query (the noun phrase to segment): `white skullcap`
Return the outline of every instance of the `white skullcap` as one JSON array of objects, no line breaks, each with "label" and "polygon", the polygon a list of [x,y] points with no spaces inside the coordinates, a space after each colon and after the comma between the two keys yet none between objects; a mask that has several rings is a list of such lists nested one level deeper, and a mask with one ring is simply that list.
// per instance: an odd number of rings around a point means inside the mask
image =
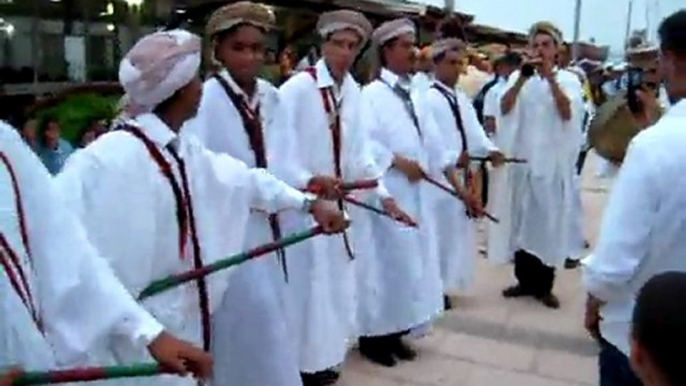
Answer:
[{"label": "white skullcap", "polygon": [[406,34],[416,35],[416,29],[414,24],[411,20],[404,18],[389,21],[384,23],[375,30],[372,35],[372,39],[374,44],[379,47],[381,46],[390,40]]},{"label": "white skullcap", "polygon": [[447,38],[445,39],[441,39],[434,41],[431,47],[431,54],[434,59],[439,56],[449,51],[461,51],[466,49],[466,45],[462,40],[455,38]]},{"label": "white skullcap", "polygon": [[197,76],[201,61],[201,41],[199,37],[184,30],[173,30],[153,33],[142,38],[127,54],[120,64],[119,75],[119,80],[129,98],[131,104],[136,106],[136,110],[147,112],[151,111],[158,105],[169,98],[177,91],[188,84]]},{"label": "white skullcap", "polygon": [[317,24],[317,29],[321,37],[325,38],[335,32],[346,30],[352,30],[359,34],[361,41],[361,45],[365,44],[372,32],[373,28],[370,22],[362,13],[349,10],[339,10],[323,13],[320,17]]}]

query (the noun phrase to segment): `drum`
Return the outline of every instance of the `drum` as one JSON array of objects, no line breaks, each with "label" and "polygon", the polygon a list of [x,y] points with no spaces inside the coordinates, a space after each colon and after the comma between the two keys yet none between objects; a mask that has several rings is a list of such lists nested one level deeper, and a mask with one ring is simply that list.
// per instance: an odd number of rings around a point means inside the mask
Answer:
[{"label": "drum", "polygon": [[629,145],[634,136],[638,134],[641,129],[637,126],[627,105],[626,91],[620,91],[617,95],[609,100],[599,107],[592,121],[588,132],[589,142],[598,155],[616,164],[621,164],[625,156]]}]

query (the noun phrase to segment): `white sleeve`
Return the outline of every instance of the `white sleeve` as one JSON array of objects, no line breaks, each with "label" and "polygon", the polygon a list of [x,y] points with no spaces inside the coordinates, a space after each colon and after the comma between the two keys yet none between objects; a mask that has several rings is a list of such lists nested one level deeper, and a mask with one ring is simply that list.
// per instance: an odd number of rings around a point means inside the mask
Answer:
[{"label": "white sleeve", "polygon": [[[113,334],[119,334],[136,346],[148,344],[161,333],[163,327],[133,299],[107,262],[89,242],[84,228],[74,213],[69,210],[65,195],[69,193],[58,189],[56,183],[29,149],[25,148],[17,153],[25,174],[20,177],[29,189],[25,189],[28,218],[31,224],[29,237],[33,253],[34,268],[39,279],[39,295],[47,335],[61,363],[79,362],[103,337]],[[30,218],[31,214],[35,214],[36,218]]]},{"label": "white sleeve", "polygon": [[606,301],[626,296],[628,283],[642,264],[648,254],[649,238],[654,226],[659,201],[659,195],[650,153],[654,151],[648,144],[635,141],[631,145],[613,188],[609,203],[602,224],[599,241],[594,253],[583,261],[583,282],[587,291],[601,300]]},{"label": "white sleeve", "polygon": [[479,121],[475,110],[472,104],[465,98],[461,98],[460,107],[462,114],[462,118],[464,122],[466,134],[468,139],[468,153],[475,155],[486,155],[492,151],[497,151],[498,149],[487,136],[483,127]]},{"label": "white sleeve", "polygon": [[494,118],[500,115],[499,112],[500,111],[498,93],[497,89],[499,88],[497,85],[488,90],[484,98],[483,117],[492,117]]}]

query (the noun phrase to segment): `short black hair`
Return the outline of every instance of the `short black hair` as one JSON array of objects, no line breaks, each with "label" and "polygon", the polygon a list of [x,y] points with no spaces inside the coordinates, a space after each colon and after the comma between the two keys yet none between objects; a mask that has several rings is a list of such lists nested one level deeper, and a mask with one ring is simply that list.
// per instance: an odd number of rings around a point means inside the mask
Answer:
[{"label": "short black hair", "polygon": [[654,363],[672,385],[686,385],[686,369],[682,356],[678,354],[686,344],[686,272],[667,272],[655,276],[648,281],[639,292],[633,314],[632,336],[647,352]]},{"label": "short black hair", "polygon": [[664,52],[670,52],[682,58],[686,58],[686,36],[686,9],[679,10],[662,21],[658,30],[661,43],[661,50]]}]

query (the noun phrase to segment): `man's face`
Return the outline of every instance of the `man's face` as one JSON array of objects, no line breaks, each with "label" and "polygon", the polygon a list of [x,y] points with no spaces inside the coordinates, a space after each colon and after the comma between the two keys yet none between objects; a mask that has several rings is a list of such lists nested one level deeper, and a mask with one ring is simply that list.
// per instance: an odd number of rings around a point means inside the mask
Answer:
[{"label": "man's face", "polygon": [[239,27],[230,34],[225,36],[218,44],[216,48],[217,59],[223,64],[233,77],[240,81],[249,81],[256,78],[264,62],[266,49],[264,32],[256,27],[249,25],[244,25]]},{"label": "man's face", "polygon": [[335,32],[329,36],[328,40],[322,45],[322,54],[328,66],[337,74],[345,74],[352,66],[359,51],[361,40],[360,36],[355,32],[351,30],[344,30]]},{"label": "man's face", "polygon": [[450,85],[457,83],[460,74],[463,70],[464,56],[463,52],[453,51],[448,51],[442,59],[436,63],[435,68],[436,77]]},{"label": "man's face", "polygon": [[399,37],[388,46],[384,48],[384,56],[385,54],[387,64],[392,67],[405,74],[407,74],[412,71],[415,59],[415,52],[414,52],[416,41],[414,35],[406,34]]},{"label": "man's face", "polygon": [[60,139],[61,129],[57,121],[50,121],[47,125],[47,127],[45,133],[45,137],[46,141],[51,142],[56,142]]},{"label": "man's face", "polygon": [[549,63],[555,62],[554,61],[558,52],[558,47],[555,41],[551,35],[540,33],[535,35],[530,45],[531,53],[534,58],[540,58]]},{"label": "man's face", "polygon": [[37,127],[37,123],[35,119],[30,119],[32,120],[27,121],[23,127],[22,132],[23,137],[27,140],[29,141],[33,141],[36,139]]},{"label": "man's face", "polygon": [[670,52],[667,51],[660,53],[658,73],[660,77],[664,82],[665,88],[671,102],[675,102],[679,98],[683,97],[683,95],[679,95],[686,89],[686,86],[684,78],[686,77],[686,60],[677,56]]}]

